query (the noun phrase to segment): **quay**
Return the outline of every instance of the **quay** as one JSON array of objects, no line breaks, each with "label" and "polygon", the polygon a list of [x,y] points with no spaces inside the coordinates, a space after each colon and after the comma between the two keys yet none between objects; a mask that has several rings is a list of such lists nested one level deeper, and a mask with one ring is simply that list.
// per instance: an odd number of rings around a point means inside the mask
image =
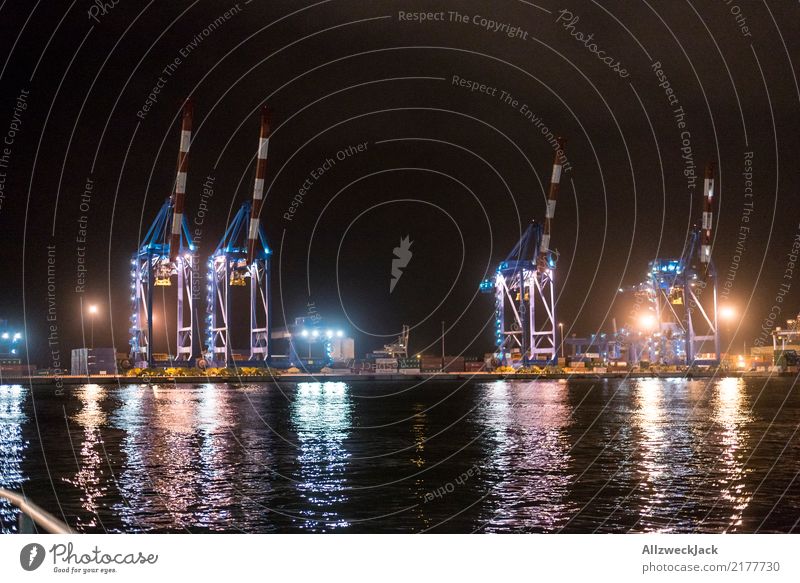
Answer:
[{"label": "quay", "polygon": [[604,373],[584,372],[500,373],[495,372],[390,374],[335,374],[329,373],[301,374],[250,375],[214,376],[209,375],[183,376],[67,375],[58,377],[46,375],[26,376],[3,376],[0,380],[0,385],[18,384],[32,386],[43,386],[55,384],[57,377],[64,386],[74,386],[88,384],[116,385],[137,384],[192,384],[215,383],[245,384],[278,382],[283,383],[332,382],[354,383],[373,382],[402,382],[406,383],[436,381],[462,382],[467,381],[483,382],[501,380],[587,380],[661,378],[688,379],[713,378],[758,378],[765,379],[797,376],[792,372],[769,372],[701,370],[688,372],[684,371],[657,372],[653,371],[609,372]]}]

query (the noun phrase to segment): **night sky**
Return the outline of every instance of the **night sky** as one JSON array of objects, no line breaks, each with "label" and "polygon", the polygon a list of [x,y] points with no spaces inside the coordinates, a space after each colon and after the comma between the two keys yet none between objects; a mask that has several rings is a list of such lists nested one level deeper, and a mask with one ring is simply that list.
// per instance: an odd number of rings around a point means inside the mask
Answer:
[{"label": "night sky", "polygon": [[[795,2],[716,1],[568,2],[507,0],[496,2],[347,1],[193,2],[43,3],[9,0],[0,3],[0,140],[0,228],[5,249],[0,316],[25,330],[31,361],[48,367],[47,326],[57,326],[57,345],[64,353],[81,344],[81,302],[99,304],[94,345],[128,350],[130,256],[174,185],[181,101],[191,95],[195,105],[195,132],[190,154],[186,216],[194,226],[202,257],[212,252],[234,212],[251,196],[260,107],[266,102],[273,111],[266,198],[261,215],[273,253],[274,325],[308,314],[309,301],[328,323],[354,334],[358,354],[380,346],[411,323],[411,350],[437,352],[441,320],[447,321],[447,352],[480,355],[492,349],[492,299],[478,294],[478,284],[508,252],[531,219],[542,219],[554,151],[540,127],[566,138],[570,169],[564,175],[551,245],[558,250],[558,319],[578,335],[630,324],[631,301],[616,291],[642,280],[651,258],[679,256],[691,226],[701,220],[703,167],[708,159],[716,163],[718,193],[713,257],[730,302],[742,316],[723,339],[753,345],[775,305],[781,310],[773,326],[797,314],[800,268],[793,270],[792,244],[800,234],[799,106],[800,10]],[[390,294],[392,250],[408,235],[414,255]],[[56,286],[48,291],[48,246],[55,246]],[[86,252],[84,292],[76,291],[81,246]],[[161,310],[155,349],[168,350]],[[312,184],[287,220],[292,201],[308,179]],[[160,87],[155,103],[143,110],[154,87]],[[204,183],[214,187],[201,210]],[[752,185],[744,173],[752,161]],[[174,322],[167,316],[171,344]],[[240,347],[247,334],[233,336]]]}]

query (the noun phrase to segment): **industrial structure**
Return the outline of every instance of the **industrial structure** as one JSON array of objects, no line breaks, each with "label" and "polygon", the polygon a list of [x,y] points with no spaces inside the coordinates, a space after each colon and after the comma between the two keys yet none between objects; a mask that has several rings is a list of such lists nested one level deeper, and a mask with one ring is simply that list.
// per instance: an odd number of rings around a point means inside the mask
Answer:
[{"label": "industrial structure", "polygon": [[30,374],[36,369],[35,365],[27,364],[27,356],[25,353],[25,348],[26,344],[23,340],[23,334],[16,329],[10,328],[6,319],[0,319],[0,381],[4,375],[23,374]]},{"label": "industrial structure", "polygon": [[718,321],[717,290],[717,276],[711,252],[714,189],[713,164],[709,161],[705,170],[702,224],[693,226],[686,241],[682,255],[676,258],[657,258],[650,262],[646,280],[633,288],[645,300],[648,310],[641,318],[639,325],[647,331],[642,347],[632,359],[636,362],[641,360],[670,365],[718,365],[720,361],[720,339]]},{"label": "industrial structure", "polygon": [[395,358],[408,358],[408,352],[410,333],[410,325],[404,324],[401,329],[401,333],[394,341],[389,344],[384,345],[382,350],[373,351],[372,355],[377,355],[378,357]]},{"label": "industrial structure", "polygon": [[271,336],[274,345],[270,357],[270,365],[279,368],[288,368],[295,367],[306,372],[315,372],[334,364],[351,363],[355,360],[354,340],[346,335],[342,329],[334,329],[323,326],[322,318],[314,315],[295,318],[294,323],[284,327],[272,329]]},{"label": "industrial structure", "polygon": [[[197,320],[194,287],[199,265],[184,212],[189,152],[192,138],[193,105],[188,99],[181,108],[181,130],[176,179],[171,195],[166,199],[131,260],[131,360],[135,367],[172,366],[300,366],[308,370],[354,359],[353,341],[340,330],[322,330],[314,317],[303,317],[281,331],[272,331],[270,293],[270,251],[260,217],[265,190],[270,123],[267,107],[262,108],[252,199],[242,203],[207,262],[205,346],[198,350],[195,343]],[[693,226],[678,258],[657,258],[650,262],[646,279],[631,288],[646,307],[638,330],[622,329],[609,336],[599,333],[588,338],[559,339],[572,348],[573,356],[636,364],[647,361],[657,364],[675,365],[720,364],[716,269],[712,257],[714,180],[712,163],[705,170],[702,224]],[[555,273],[558,254],[550,247],[566,142],[558,137],[543,222],[531,221],[492,277],[481,282],[479,290],[494,297],[495,325],[494,361],[512,367],[556,364],[560,355],[556,309]],[[161,287],[165,300],[174,300],[176,323],[175,347],[160,355],[153,352],[153,303],[156,290]],[[372,358],[396,363],[408,360],[409,327],[404,325],[398,340],[373,353]],[[234,314],[246,305],[249,313],[248,347],[234,348]],[[287,344],[285,354],[272,354],[272,339]],[[425,363],[408,363],[415,371]],[[443,356],[438,368],[447,369]]]},{"label": "industrial structure", "polygon": [[[177,173],[172,194],[164,203],[131,260],[131,295],[132,309],[130,333],[131,359],[136,366],[157,366],[153,350],[153,297],[156,289],[169,287],[175,290],[176,310],[176,347],[168,362],[170,366],[189,365],[194,355],[193,280],[192,274],[196,266],[195,248],[192,244],[187,222],[183,214],[185,199],[189,149],[191,144],[193,107],[190,100],[186,100],[183,105]],[[172,284],[172,277],[176,275],[176,286]]]},{"label": "industrial structure", "polygon": [[554,275],[557,257],[550,247],[552,228],[560,182],[565,142],[564,138],[558,138],[558,146],[555,153],[543,225],[534,221],[526,227],[519,240],[504,261],[500,263],[493,278],[484,280],[480,286],[481,292],[495,295],[495,358],[504,365],[521,366],[532,364],[551,364],[557,362],[558,354]]},{"label": "industrial structure", "polygon": [[256,366],[265,366],[270,356],[270,251],[260,219],[261,206],[263,201],[270,130],[269,114],[266,106],[262,108],[255,177],[252,200],[243,203],[207,263],[207,327],[206,334],[207,350],[206,357],[210,364],[217,366],[234,366],[232,342],[232,312],[236,290],[240,288],[248,288],[248,298],[250,320],[249,331],[249,359],[241,365]]}]

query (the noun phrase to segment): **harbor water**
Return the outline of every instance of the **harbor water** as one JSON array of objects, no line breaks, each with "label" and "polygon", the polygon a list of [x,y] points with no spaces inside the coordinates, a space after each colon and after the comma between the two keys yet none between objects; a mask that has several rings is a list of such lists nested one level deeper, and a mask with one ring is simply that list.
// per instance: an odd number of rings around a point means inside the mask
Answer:
[{"label": "harbor water", "polygon": [[[21,492],[81,532],[390,532],[544,532],[800,532],[800,398],[794,379],[655,379],[389,383],[362,381],[351,383],[85,385],[66,388],[62,395],[51,386],[0,385],[0,486]],[[0,530],[11,533],[17,528],[13,508],[0,502]]]}]

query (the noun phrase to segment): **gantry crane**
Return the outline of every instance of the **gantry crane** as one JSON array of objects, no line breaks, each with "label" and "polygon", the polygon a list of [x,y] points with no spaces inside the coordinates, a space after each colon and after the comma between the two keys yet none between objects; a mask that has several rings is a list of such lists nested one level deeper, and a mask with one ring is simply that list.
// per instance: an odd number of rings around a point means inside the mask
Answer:
[{"label": "gantry crane", "polygon": [[260,130],[252,204],[249,200],[242,204],[207,264],[207,326],[206,337],[207,349],[206,358],[214,365],[236,366],[231,342],[233,291],[238,288],[249,287],[250,338],[248,361],[239,363],[251,366],[265,366],[270,356],[269,344],[271,320],[270,297],[270,250],[259,218],[264,194],[264,186],[270,130],[269,114],[265,105],[261,112]]},{"label": "gantry crane", "polygon": [[[504,261],[500,263],[493,278],[484,280],[480,286],[482,293],[495,294],[495,357],[505,364],[520,366],[532,364],[549,364],[557,361],[558,353],[554,274],[557,256],[550,248],[552,228],[560,182],[565,143],[564,138],[558,138],[558,146],[555,153],[543,224],[533,221],[527,227],[519,240]],[[514,353],[519,353],[519,360],[512,358]]]},{"label": "gantry crane", "polygon": [[648,340],[646,349],[652,362],[668,364],[720,364],[720,343],[717,298],[718,294],[716,269],[712,258],[711,247],[713,223],[714,173],[713,163],[709,162],[705,167],[704,190],[704,204],[701,225],[692,227],[682,255],[677,258],[657,258],[650,262],[648,278],[639,288],[644,290],[652,308],[654,319],[653,330]]},{"label": "gantry crane", "polygon": [[177,173],[173,191],[164,203],[131,260],[131,295],[132,309],[130,333],[131,359],[136,366],[156,366],[153,351],[153,295],[156,288],[172,287],[172,277],[176,275],[176,343],[174,355],[170,355],[169,365],[188,365],[193,357],[193,274],[196,258],[187,222],[183,214],[185,201],[189,149],[191,144],[193,105],[187,98],[182,107],[182,118]]}]

